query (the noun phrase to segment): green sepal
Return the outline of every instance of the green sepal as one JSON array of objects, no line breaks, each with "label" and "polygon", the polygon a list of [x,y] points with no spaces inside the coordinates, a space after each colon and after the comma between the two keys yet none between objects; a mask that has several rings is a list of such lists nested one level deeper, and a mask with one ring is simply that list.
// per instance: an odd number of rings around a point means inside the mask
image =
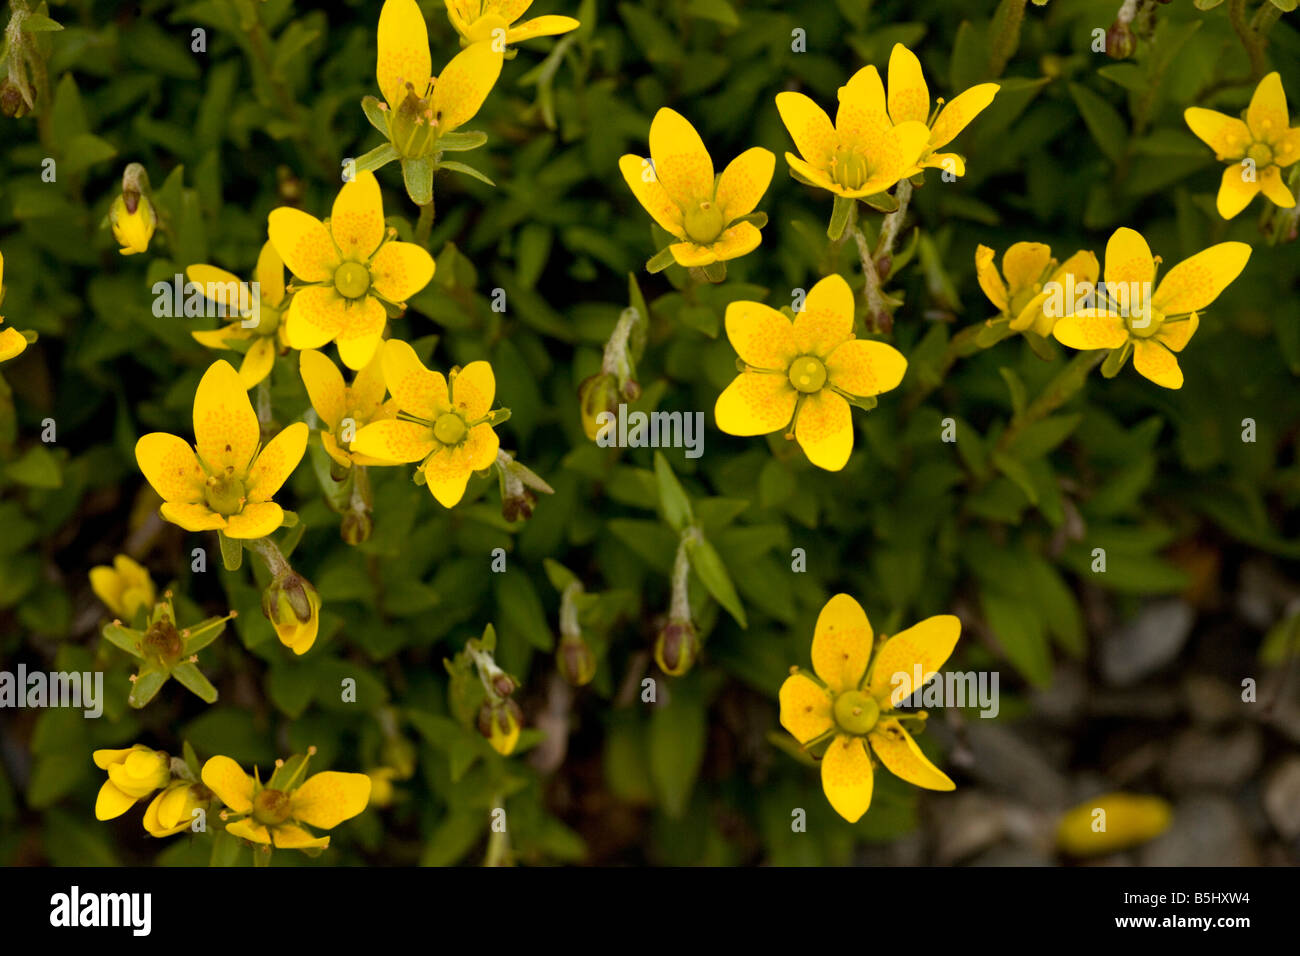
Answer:
[{"label": "green sepal", "polygon": [[476,131],[454,132],[447,133],[438,138],[435,147],[436,151],[466,151],[478,148],[487,142],[488,137],[485,132],[474,130]]},{"label": "green sepal", "polygon": [[841,395],[849,404],[867,411],[874,410],[878,405],[878,398],[874,396],[854,396],[842,391],[837,390],[837,393]]},{"label": "green sepal", "polygon": [[147,670],[141,672],[133,683],[128,699],[129,705],[133,708],[140,709],[147,705],[157,694],[170,676],[169,672],[165,670]]},{"label": "green sepal", "polygon": [[670,266],[675,264],[676,261],[670,246],[662,249],[646,262],[646,269],[649,273],[654,274],[659,273]]},{"label": "green sepal", "polygon": [[290,529],[299,525],[299,518],[296,512],[285,509],[283,509],[283,515],[282,528]]},{"label": "green sepal", "polygon": [[712,283],[720,283],[726,280],[727,272],[727,267],[725,262],[714,262],[700,267],[701,271],[706,279]]},{"label": "green sepal", "polygon": [[386,143],[367,152],[353,161],[353,168],[355,173],[377,170],[390,162],[399,159],[398,153],[390,143]]},{"label": "green sepal", "polygon": [[242,564],[243,545],[239,541],[227,537],[224,532],[218,529],[217,531],[223,564],[227,571],[238,571]]},{"label": "green sepal", "polygon": [[216,689],[202,673],[194,663],[186,661],[178,664],[172,669],[172,675],[176,680],[206,703],[213,704],[218,698],[218,693]]},{"label": "green sepal", "polygon": [[440,161],[437,169],[458,172],[480,181],[490,186],[496,187],[494,181],[478,170],[466,164],[454,161]]},{"label": "green sepal", "polygon": [[896,211],[900,208],[900,204],[896,197],[886,191],[868,196],[863,198],[862,201],[875,210],[885,213],[891,213]]},{"label": "green sepal", "polygon": [[387,138],[390,136],[387,111],[382,107],[380,101],[372,95],[366,95],[361,101],[361,107],[368,120],[375,129]]},{"label": "green sepal", "polygon": [[272,854],[269,847],[264,847],[265,845],[258,844],[253,846],[253,864],[255,868],[269,867]]},{"label": "green sepal", "polygon": [[285,789],[309,758],[307,754],[294,754],[283,762],[275,771],[265,786],[270,789]]},{"label": "green sepal", "polygon": [[841,196],[835,194],[832,212],[826,235],[833,241],[841,240],[846,228],[856,200]]},{"label": "green sepal", "polygon": [[140,649],[143,635],[139,631],[127,628],[118,624],[111,623],[104,626],[102,631],[103,637],[115,646],[142,661],[145,657]]},{"label": "green sepal", "polygon": [[760,229],[764,228],[768,222],[768,217],[766,213],[761,211],[756,211],[736,219],[729,225],[733,226],[740,223],[749,223]]},{"label": "green sepal", "polygon": [[208,646],[224,632],[226,619],[213,617],[205,620],[191,628],[187,628],[188,636],[183,639],[182,656],[188,657]]},{"label": "green sepal", "polygon": [[432,184],[434,171],[434,166],[431,158],[420,158],[418,159],[403,159],[401,163],[405,187],[409,197],[416,205],[422,206],[429,205],[433,200]]},{"label": "green sepal", "polygon": [[1111,350],[1101,366],[1101,373],[1106,379],[1114,378],[1124,366],[1133,348],[1132,342],[1128,341],[1121,346]]},{"label": "green sepal", "polygon": [[201,766],[198,760],[197,755],[189,741],[186,739],[183,743],[182,752],[184,761],[187,767],[190,771],[194,780],[201,780]]},{"label": "green sepal", "polygon": [[1004,316],[994,320],[980,329],[975,338],[976,345],[983,349],[988,348],[1013,334],[1009,324],[1010,320]]},{"label": "green sepal", "polygon": [[1038,357],[1049,361],[1053,360],[1059,356],[1059,350],[1054,341],[1038,334],[1031,329],[1026,329],[1023,333],[1025,340],[1029,345],[1031,349]]}]

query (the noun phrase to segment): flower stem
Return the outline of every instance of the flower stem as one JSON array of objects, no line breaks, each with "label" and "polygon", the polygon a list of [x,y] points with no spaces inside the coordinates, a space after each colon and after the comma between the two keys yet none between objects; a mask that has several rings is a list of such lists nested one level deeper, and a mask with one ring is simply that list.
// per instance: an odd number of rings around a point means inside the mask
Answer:
[{"label": "flower stem", "polygon": [[1080,390],[1093,368],[1101,364],[1109,352],[1104,349],[1079,352],[1052,380],[1020,416],[1015,417],[999,439],[997,449],[1004,452],[1024,429],[1049,415]]},{"label": "flower stem", "polygon": [[415,233],[415,242],[421,246],[427,245],[435,217],[435,205],[432,195],[429,203],[420,206],[420,214]]},{"label": "flower stem", "polygon": [[247,547],[262,558],[273,578],[292,572],[292,567],[279,548],[269,537],[248,540],[244,542]]}]

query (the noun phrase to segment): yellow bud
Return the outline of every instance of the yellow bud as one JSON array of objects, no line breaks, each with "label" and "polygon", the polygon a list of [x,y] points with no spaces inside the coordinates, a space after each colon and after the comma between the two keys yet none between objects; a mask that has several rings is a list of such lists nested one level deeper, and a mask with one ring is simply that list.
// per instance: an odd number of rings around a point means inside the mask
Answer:
[{"label": "yellow bud", "polygon": [[296,654],[304,654],[315,642],[319,626],[320,597],[313,585],[295,572],[291,571],[272,581],[264,593],[262,604],[264,614],[271,622],[281,642]]},{"label": "yellow bud", "polygon": [[122,255],[131,255],[145,252],[156,228],[157,218],[153,207],[147,196],[141,194],[133,196],[119,195],[110,207],[109,218],[113,235],[122,247],[120,251]]}]

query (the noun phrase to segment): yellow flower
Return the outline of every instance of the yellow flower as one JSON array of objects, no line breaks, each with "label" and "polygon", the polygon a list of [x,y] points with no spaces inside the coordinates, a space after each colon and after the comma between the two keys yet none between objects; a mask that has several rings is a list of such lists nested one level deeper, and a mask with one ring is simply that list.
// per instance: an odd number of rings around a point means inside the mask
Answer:
[{"label": "yellow flower", "polygon": [[96,817],[100,821],[116,818],[124,813],[139,800],[167,785],[171,777],[169,757],[166,753],[153,750],[140,744],[124,749],[102,749],[94,751],[93,759],[96,766],[107,772],[109,778],[102,786],[98,794],[95,811]]},{"label": "yellow flower", "polygon": [[[23,352],[29,343],[25,335],[14,328],[8,328],[0,329],[0,363],[15,357]],[[3,285],[4,263],[3,254],[0,254],[0,304],[3,303],[4,292]],[[0,315],[0,323],[3,323],[3,315]]]},{"label": "yellow flower", "polygon": [[919,690],[914,678],[919,669],[922,683],[933,677],[948,659],[960,635],[960,621],[953,615],[933,616],[886,640],[872,656],[873,630],[864,610],[850,595],[840,593],[829,600],[817,619],[811,652],[816,677],[794,668],[779,691],[781,725],[804,747],[830,740],[821,762],[822,787],[833,808],[850,823],[858,821],[869,809],[873,787],[873,755],[894,775],[917,786],[933,790],[954,790],[955,784],[925,757],[901,721],[918,718],[894,713],[894,697],[899,691],[900,675],[906,677],[905,689]]},{"label": "yellow flower", "polygon": [[213,330],[191,332],[193,339],[212,349],[232,349],[237,343],[249,343],[238,371],[246,389],[251,389],[268,376],[278,352],[289,348],[281,312],[287,298],[283,262],[269,240],[262,247],[255,270],[258,294],[254,312],[248,312],[258,320],[255,326],[245,327],[245,318],[237,312],[243,305],[254,303],[253,291],[230,272],[205,264],[192,265],[186,270],[189,280],[197,285],[206,296],[232,310],[233,318],[226,326]]},{"label": "yellow flower", "polygon": [[385,382],[403,417],[373,422],[358,431],[351,450],[387,465],[420,461],[418,468],[433,496],[448,509],[460,501],[472,472],[490,467],[497,457],[500,442],[492,427],[497,418],[490,408],[495,395],[495,379],[491,366],[485,361],[474,361],[458,372],[453,370],[450,383],[438,372],[425,368],[410,345],[400,340],[389,340],[383,346],[382,365]]},{"label": "yellow flower", "polygon": [[132,621],[140,610],[151,611],[156,599],[155,588],[147,570],[127,555],[116,555],[112,566],[98,566],[91,569],[89,576],[93,592],[115,614],[124,621]]},{"label": "yellow flower", "polygon": [[404,158],[424,157],[436,151],[438,138],[457,129],[475,116],[500,75],[505,49],[491,42],[472,43],[449,62],[439,77],[431,77],[431,60],[426,22],[415,0],[386,0],[378,22],[376,80],[387,104],[388,134],[396,151]]},{"label": "yellow flower", "polygon": [[143,822],[146,831],[156,838],[160,838],[176,834],[191,827],[194,819],[193,811],[206,806],[207,800],[200,795],[199,788],[189,781],[176,780],[155,796],[146,810]]},{"label": "yellow flower", "polygon": [[316,837],[301,825],[327,830],[361,813],[368,806],[371,790],[371,778],[363,773],[326,772],[314,774],[297,787],[297,779],[306,771],[306,758],[296,758],[284,781],[277,780],[286,764],[282,764],[266,786],[257,778],[248,776],[232,758],[216,756],[206,761],[201,774],[202,781],[238,819],[226,824],[226,832],[254,843],[294,849],[323,849],[329,845],[329,837]]},{"label": "yellow flower", "polygon": [[551,15],[539,17],[522,23],[517,22],[532,4],[532,0],[445,0],[448,16],[452,25],[461,36],[463,45],[486,41],[495,41],[500,48],[540,36],[559,35],[576,29],[582,24],[572,17]]},{"label": "yellow flower", "polygon": [[363,465],[390,464],[351,451],[357,430],[372,422],[397,418],[397,403],[393,400],[385,401],[386,388],[382,368],[383,349],[377,349],[370,363],[357,373],[351,385],[347,385],[335,364],[321,352],[310,350],[300,352],[300,372],[312,405],[324,426],[321,432],[322,445],[331,458],[347,469],[353,464]]},{"label": "yellow flower", "polygon": [[1154,839],[1167,829],[1172,817],[1172,809],[1168,802],[1158,797],[1116,792],[1100,796],[1076,806],[1065,813],[1060,820],[1056,834],[1057,846],[1066,853],[1078,857],[1099,856],[1121,851]]},{"label": "yellow flower", "polygon": [[845,278],[833,274],[819,281],[807,294],[804,308],[791,322],[785,315],[758,302],[739,301],[729,304],[724,318],[728,337],[746,367],[719,396],[714,411],[720,430],[738,436],[763,435],[784,428],[794,420],[793,435],[814,465],[833,472],[842,469],[850,457],[854,440],[849,401],[873,407],[873,397],[898,386],[907,368],[907,361],[893,346],[853,337],[854,297]]},{"label": "yellow flower", "polygon": [[[895,125],[917,121],[929,124],[930,135],[918,166],[943,169],[959,177],[965,174],[964,158],[954,153],[934,153],[949,143],[992,102],[1000,87],[995,83],[978,84],[955,97],[932,116],[929,91],[918,58],[901,43],[894,46],[888,66],[888,114]],[[883,95],[878,74],[871,68],[866,68],[872,71],[872,76],[865,76],[865,69],[850,80],[850,85],[860,78],[865,83],[869,100],[875,106],[882,102]]]},{"label": "yellow flower", "polygon": [[[749,218],[770,183],[776,161],[773,153],[761,147],[750,148],[734,159],[715,181],[713,162],[697,131],[685,118],[670,108],[662,108],[654,115],[649,134],[650,160],[627,153],[620,158],[620,170],[638,201],[664,230],[680,240],[669,246],[672,258],[681,266],[698,267],[737,258],[754,250],[762,242],[759,227]],[[765,223],[765,215],[753,217]]]},{"label": "yellow flower", "polygon": [[777,109],[802,158],[786,152],[786,158],[794,178],[849,199],[865,198],[884,192],[916,171],[931,132],[924,122],[901,122],[892,126],[885,108],[884,90],[874,66],[859,71],[839,92],[839,105],[834,127],[824,110],[803,93],[783,92],[776,96]]},{"label": "yellow flower", "polygon": [[274,579],[263,593],[263,612],[273,626],[280,641],[297,655],[305,654],[313,645],[318,635],[321,602],[318,591],[310,582],[290,569]]},{"label": "yellow flower", "polygon": [[260,426],[239,375],[230,364],[221,359],[210,366],[196,389],[193,411],[196,444],[193,448],[180,437],[155,431],[138,440],[135,451],[139,468],[163,500],[161,516],[189,531],[219,530],[233,539],[253,539],[267,536],[283,525],[284,510],[271,499],[298,464],[305,451],[308,434],[307,424],[300,422],[288,426],[260,450]]},{"label": "yellow flower", "polygon": [[[1067,300],[1068,290],[1097,282],[1099,267],[1095,254],[1081,249],[1061,265],[1051,255],[1050,247],[1041,243],[1019,242],[1009,247],[1003,256],[1001,276],[994,264],[994,250],[981,244],[977,248],[975,260],[978,281],[989,300],[996,306],[1013,331],[1031,331],[1044,337],[1050,334],[1054,323],[1065,313],[1054,307]],[[1059,289],[1058,297],[1053,300],[1053,292]]]},{"label": "yellow flower", "polygon": [[131,255],[145,252],[156,228],[157,220],[155,211],[147,196],[136,194],[134,211],[129,208],[125,197],[121,195],[116,197],[110,208],[109,215],[110,226],[115,239],[122,247],[119,252],[123,255]]},{"label": "yellow flower", "polygon": [[371,792],[370,803],[381,808],[390,806],[393,801],[395,789],[392,781],[398,777],[398,773],[393,767],[377,767],[366,772],[371,782]]},{"label": "yellow flower", "polygon": [[1217,198],[1217,210],[1224,219],[1231,219],[1243,210],[1259,191],[1280,208],[1295,207],[1295,198],[1282,179],[1282,170],[1300,160],[1300,127],[1290,127],[1285,93],[1278,72],[1272,72],[1261,80],[1252,97],[1243,120],[1213,110],[1196,107],[1185,109],[1185,120],[1193,133],[1216,151],[1216,158],[1229,164],[1223,174]]},{"label": "yellow flower", "polygon": [[1131,353],[1137,371],[1155,384],[1175,390],[1183,385],[1183,374],[1174,353],[1181,352],[1199,326],[1199,312],[1209,306],[1243,270],[1251,254],[1251,246],[1241,242],[1224,242],[1211,247],[1172,267],[1152,293],[1157,264],[1144,237],[1130,228],[1119,228],[1111,237],[1106,247],[1103,283],[1096,290],[1096,304],[1078,309],[1066,302],[1068,315],[1055,324],[1052,334],[1062,343],[1077,350],[1112,349],[1113,368],[1102,372],[1115,373]]},{"label": "yellow flower", "polygon": [[269,240],[295,277],[306,285],[296,288],[287,316],[286,339],[292,349],[314,349],[336,340],[343,363],[355,371],[367,366],[380,343],[387,320],[386,303],[402,308],[406,299],[426,286],[434,274],[434,261],[427,251],[416,244],[390,240],[385,226],[379,185],[372,172],[364,171],[343,186],[335,200],[328,225],[300,210],[280,206],[269,214]]}]

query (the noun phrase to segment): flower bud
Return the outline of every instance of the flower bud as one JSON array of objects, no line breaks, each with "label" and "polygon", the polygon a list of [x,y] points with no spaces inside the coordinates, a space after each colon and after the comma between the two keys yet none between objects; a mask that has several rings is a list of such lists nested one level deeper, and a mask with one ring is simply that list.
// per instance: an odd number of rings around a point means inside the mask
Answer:
[{"label": "flower bud", "polygon": [[518,494],[510,495],[503,499],[502,506],[502,514],[506,521],[513,522],[531,518],[537,501],[536,494],[527,488],[523,488]]},{"label": "flower bud", "polygon": [[654,647],[654,655],[657,665],[669,676],[680,676],[688,671],[693,664],[698,651],[698,642],[695,630],[691,622],[674,620],[669,622],[660,632]]},{"label": "flower bud", "polygon": [[523,715],[519,705],[512,700],[508,699],[499,705],[483,704],[478,716],[478,727],[481,734],[487,738],[493,749],[504,756],[511,754],[517,744],[522,727]]},{"label": "flower bud", "polygon": [[271,622],[281,642],[298,655],[304,654],[314,643],[318,634],[320,602],[319,594],[312,584],[296,572],[288,571],[273,580],[263,594],[262,606],[264,614]]},{"label": "flower bud", "polygon": [[589,439],[595,441],[603,426],[596,418],[603,412],[616,414],[619,395],[616,377],[609,373],[602,373],[585,379],[579,386],[580,413],[584,431]]},{"label": "flower bud", "polygon": [[205,786],[178,779],[171,783],[151,801],[144,815],[143,824],[147,832],[155,838],[170,836],[190,828],[194,821],[193,811],[205,805],[212,796]]},{"label": "flower bud", "polygon": [[22,118],[30,112],[26,100],[20,87],[6,78],[0,82],[0,114],[10,118]]},{"label": "flower bud", "polygon": [[562,677],[571,685],[580,687],[589,683],[594,677],[597,665],[595,654],[586,642],[579,637],[566,637],[561,642],[557,652],[557,667]]},{"label": "flower bud", "polygon": [[1106,34],[1106,54],[1114,59],[1122,60],[1132,56],[1136,48],[1136,38],[1127,24],[1116,20],[1108,30]]},{"label": "flower bud", "polygon": [[95,765],[107,772],[108,778],[100,789],[95,808],[96,818],[100,820],[112,819],[127,811],[136,801],[167,785],[170,779],[170,762],[167,754],[135,743],[131,748],[118,750],[104,749],[93,751]]},{"label": "flower bud", "polygon": [[154,233],[157,222],[155,210],[147,196],[133,189],[127,189],[114,200],[109,212],[109,220],[114,237],[122,247],[120,251],[122,255],[131,255],[145,252]]},{"label": "flower bud", "polygon": [[373,528],[373,519],[370,512],[350,510],[344,514],[341,524],[341,535],[344,541],[350,545],[355,546],[366,541],[370,538]]}]

